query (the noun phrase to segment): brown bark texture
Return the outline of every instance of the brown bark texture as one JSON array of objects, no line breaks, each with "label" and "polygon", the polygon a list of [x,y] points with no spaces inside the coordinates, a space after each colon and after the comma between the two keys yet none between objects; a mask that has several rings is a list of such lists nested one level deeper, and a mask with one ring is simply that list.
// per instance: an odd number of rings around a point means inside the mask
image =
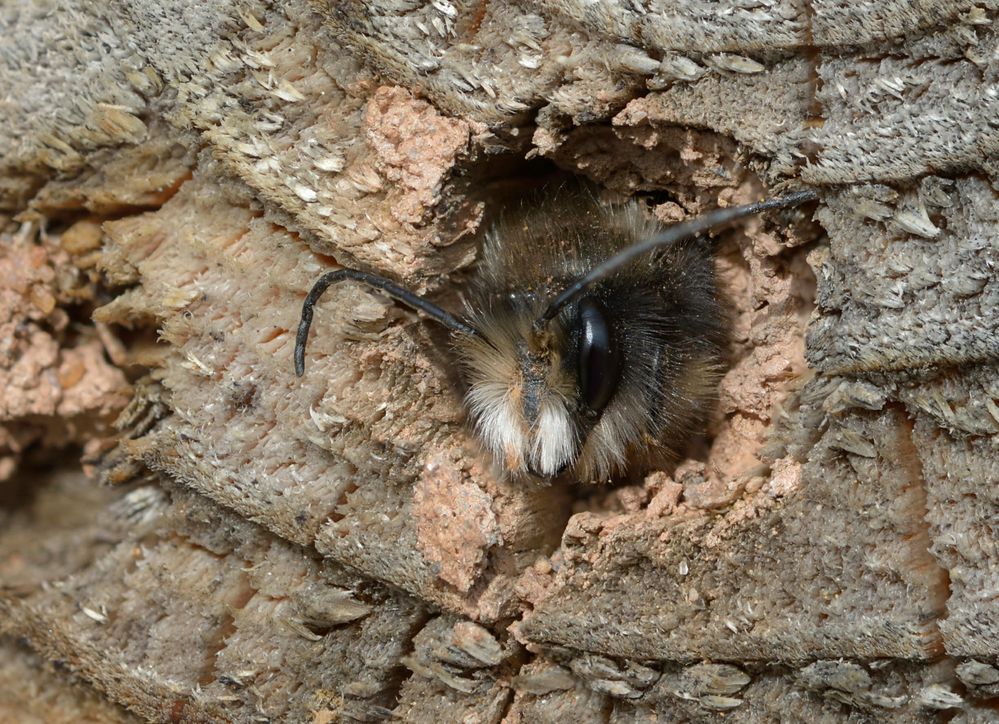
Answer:
[{"label": "brown bark texture", "polygon": [[[826,0],[540,0],[112,2],[18,0],[0,5],[0,548],[0,717],[21,721],[412,721],[416,722],[991,721],[999,705],[999,2],[849,2]],[[818,204],[756,219],[720,234],[717,267],[731,315],[730,357],[709,439],[676,468],[606,486],[530,485],[499,477],[468,429],[459,376],[444,332],[378,293],[352,283],[331,288],[318,308],[304,378],[292,370],[294,335],[306,289],[335,263],[385,274],[457,310],[484,231],[511,192],[541,174],[584,177],[610,201],[638,197],[664,222],[806,186],[819,191]]]}]

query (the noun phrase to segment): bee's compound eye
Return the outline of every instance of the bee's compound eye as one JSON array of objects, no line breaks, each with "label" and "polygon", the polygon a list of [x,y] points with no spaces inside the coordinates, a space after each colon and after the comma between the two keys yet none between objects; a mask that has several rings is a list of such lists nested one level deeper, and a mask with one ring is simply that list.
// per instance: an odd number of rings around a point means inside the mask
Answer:
[{"label": "bee's compound eye", "polygon": [[620,375],[620,353],[613,336],[604,305],[598,300],[592,297],[586,297],[579,302],[578,313],[578,321],[580,337],[578,367],[580,387],[584,403],[591,411],[598,412],[605,407],[615,392]]}]

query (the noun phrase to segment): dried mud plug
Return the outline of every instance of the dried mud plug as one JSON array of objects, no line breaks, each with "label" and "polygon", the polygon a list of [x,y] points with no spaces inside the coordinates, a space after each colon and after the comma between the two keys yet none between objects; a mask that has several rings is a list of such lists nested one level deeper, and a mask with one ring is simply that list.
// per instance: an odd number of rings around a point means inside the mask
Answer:
[{"label": "dried mud plug", "polygon": [[619,472],[637,456],[652,460],[674,457],[685,440],[701,427],[717,388],[726,320],[718,303],[711,246],[697,237],[721,225],[769,210],[793,207],[818,198],[810,189],[749,205],[720,209],[665,229],[647,218],[635,203],[606,208],[585,194],[563,192],[500,223],[489,233],[462,320],[385,278],[352,269],[338,269],[322,275],[305,299],[296,340],[295,365],[298,376],[304,373],[305,348],[316,302],[330,285],[345,280],[360,281],[433,318],[451,330],[453,344],[467,384],[466,403],[479,439],[511,476],[527,474],[549,480],[570,469],[580,480],[602,481]]}]

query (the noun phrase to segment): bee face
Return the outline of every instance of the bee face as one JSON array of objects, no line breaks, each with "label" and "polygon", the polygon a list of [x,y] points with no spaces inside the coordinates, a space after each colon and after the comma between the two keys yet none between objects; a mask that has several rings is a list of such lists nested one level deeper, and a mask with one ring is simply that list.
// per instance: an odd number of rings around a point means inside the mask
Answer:
[{"label": "bee face", "polygon": [[530,317],[517,315],[506,316],[501,310],[495,310],[488,320],[492,324],[490,336],[458,341],[468,383],[467,402],[478,436],[508,471],[516,473],[526,472],[552,478],[577,456],[581,433],[575,414],[576,383],[566,368],[564,345],[552,334],[538,335],[533,332]]},{"label": "bee face", "polygon": [[626,466],[633,454],[654,447],[667,454],[685,439],[703,417],[717,380],[723,322],[716,303],[712,262],[707,253],[688,246],[676,248],[654,260],[642,259],[593,286],[540,329],[536,323],[551,296],[608,256],[657,231],[634,206],[606,209],[589,200],[574,198],[568,204],[529,211],[526,217],[500,225],[489,239],[467,314],[479,336],[456,335],[455,343],[468,385],[466,400],[478,437],[508,472],[550,479],[569,469],[582,479],[603,480]]},{"label": "bee face", "polygon": [[479,437],[509,471],[549,479],[578,464],[581,453],[609,402],[614,398],[621,377],[622,355],[607,307],[595,296],[585,296],[552,326],[538,333],[532,322],[544,310],[518,299],[479,316],[480,329],[489,329],[493,336],[458,339],[469,387],[466,399]]}]

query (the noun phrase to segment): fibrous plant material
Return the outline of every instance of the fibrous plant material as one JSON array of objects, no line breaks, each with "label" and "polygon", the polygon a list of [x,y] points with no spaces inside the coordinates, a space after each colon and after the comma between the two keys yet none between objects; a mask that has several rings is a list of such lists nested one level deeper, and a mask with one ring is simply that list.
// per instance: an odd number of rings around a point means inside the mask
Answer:
[{"label": "fibrous plant material", "polygon": [[[0,413],[0,627],[142,717],[153,719],[475,719],[493,721],[766,718],[913,720],[958,711],[968,722],[984,717],[996,694],[996,436],[999,431],[995,7],[988,3],[764,3],[400,2],[152,4],[135,0],[108,4],[14,5],[1,9],[4,103],[0,111],[0,272],[4,275]],[[345,283],[323,297],[305,379],[294,376],[291,351],[302,300],[312,280],[337,264],[389,276],[455,309],[477,250],[475,235],[539,166],[586,178],[609,200],[641,199],[663,223],[808,185],[820,193],[814,213],[771,214],[719,235],[716,272],[731,312],[728,363],[709,437],[680,465],[599,489],[517,485],[497,474],[467,428],[458,377],[444,335],[376,292]],[[37,467],[53,450],[82,450],[91,478]],[[52,679],[49,712],[64,705],[63,680]]]}]

